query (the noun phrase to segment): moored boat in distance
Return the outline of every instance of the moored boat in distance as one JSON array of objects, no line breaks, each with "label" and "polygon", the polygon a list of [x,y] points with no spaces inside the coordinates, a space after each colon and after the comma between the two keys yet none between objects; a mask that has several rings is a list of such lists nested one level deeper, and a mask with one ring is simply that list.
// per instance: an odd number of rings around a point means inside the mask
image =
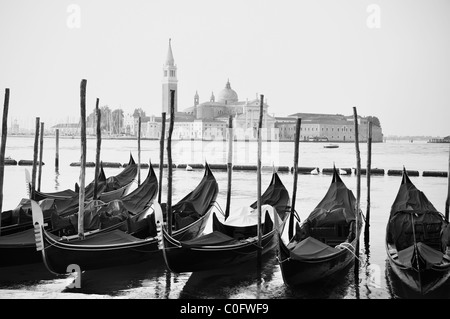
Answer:
[{"label": "moored boat in distance", "polygon": [[328,144],[323,146],[325,148],[339,148],[339,145],[335,144]]}]

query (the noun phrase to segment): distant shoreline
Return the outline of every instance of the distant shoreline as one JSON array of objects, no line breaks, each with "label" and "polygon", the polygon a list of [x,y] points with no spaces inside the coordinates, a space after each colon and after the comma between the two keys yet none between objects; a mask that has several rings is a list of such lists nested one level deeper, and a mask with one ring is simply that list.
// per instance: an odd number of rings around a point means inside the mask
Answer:
[{"label": "distant shoreline", "polygon": [[[101,139],[104,140],[137,140],[137,137],[129,136],[114,136],[116,137],[108,136],[102,136]],[[303,140],[298,141],[304,143],[321,143],[325,144],[336,143],[354,143],[354,141],[321,141],[319,140],[315,141]],[[210,142],[214,141],[221,142],[225,142],[228,141],[224,139],[222,140],[218,139],[214,140],[200,139],[171,139],[174,141],[199,141]],[[8,137],[19,137],[34,138],[34,134],[16,134],[12,135],[8,135]],[[59,139],[80,139],[80,136],[59,135]],[[292,140],[262,140],[265,142],[295,142]],[[234,142],[257,142],[257,140],[255,139],[246,140],[248,139],[239,139]],[[152,140],[159,141],[159,138],[145,138],[141,137],[141,140]],[[87,139],[95,139],[98,137],[91,135],[86,136]],[[384,143],[386,140],[382,141],[372,141],[372,143]],[[57,137],[53,134],[51,135],[44,135],[44,137]],[[366,143],[366,141],[360,141],[360,143]],[[398,139],[388,139],[391,140],[400,140]],[[404,140],[410,140],[405,138]]]}]

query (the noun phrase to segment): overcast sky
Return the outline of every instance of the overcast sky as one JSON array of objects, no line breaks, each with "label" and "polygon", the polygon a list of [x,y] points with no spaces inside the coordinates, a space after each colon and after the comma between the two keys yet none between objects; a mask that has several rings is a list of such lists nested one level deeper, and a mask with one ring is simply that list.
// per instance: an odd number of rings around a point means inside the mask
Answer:
[{"label": "overcast sky", "polygon": [[68,120],[76,121],[80,113],[80,81],[87,78],[87,114],[94,110],[96,98],[113,109],[120,108],[130,113],[136,108],[142,108],[147,114],[160,116],[162,111],[162,68],[167,54],[168,42],[171,37],[174,58],[178,69],[178,110],[192,106],[195,92],[199,94],[201,102],[208,101],[212,91],[217,95],[229,79],[240,100],[252,99],[262,93],[270,106],[269,111],[280,117],[299,112],[308,112],[352,115],[355,105],[359,115],[379,117],[385,135],[421,135],[450,136],[450,0],[388,0],[384,1],[346,0],[230,0],[226,1],[204,0],[131,0],[127,1],[97,0],[0,0],[0,89],[10,88],[9,123],[16,118],[20,124],[28,121],[33,128],[36,116],[49,125]]}]

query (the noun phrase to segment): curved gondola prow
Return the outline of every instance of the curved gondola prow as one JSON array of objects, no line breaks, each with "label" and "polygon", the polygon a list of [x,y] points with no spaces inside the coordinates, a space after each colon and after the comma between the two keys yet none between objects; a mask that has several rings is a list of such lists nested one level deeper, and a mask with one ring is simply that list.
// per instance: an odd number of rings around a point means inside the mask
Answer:
[{"label": "curved gondola prow", "polygon": [[123,186],[129,182],[130,176],[133,176],[133,179],[135,179],[137,174],[138,166],[135,162],[133,157],[131,153],[130,154],[130,158],[128,163],[124,169],[118,174],[115,177],[115,179],[120,186]]},{"label": "curved gondola prow", "polygon": [[[211,208],[214,204],[217,198],[219,192],[219,188],[218,183],[208,164],[205,164],[205,171],[204,175],[202,179],[193,191],[190,192],[180,200],[176,204],[172,206],[172,214],[176,214],[178,212],[185,212],[190,211],[194,213],[200,217],[205,215]],[[172,219],[174,226],[177,222],[177,218]],[[178,224],[177,228],[180,226]]]},{"label": "curved gondola prow", "polygon": [[334,164],[333,167],[333,175],[331,184],[332,183],[339,183],[337,182],[343,183],[343,182],[338,171],[335,166]]},{"label": "curved gondola prow", "polygon": [[[288,212],[290,211],[290,197],[288,191],[282,182],[277,172],[275,170],[272,174],[272,178],[270,183],[266,190],[261,196],[261,205],[269,205],[273,206],[282,220],[285,220]],[[256,209],[257,207],[257,200],[250,205],[251,208]]]},{"label": "curved gondola prow", "polygon": [[412,184],[412,183],[405,168],[405,166],[403,166],[402,175],[402,180],[401,184]]},{"label": "curved gondola prow", "polygon": [[160,204],[156,201],[153,206],[155,216],[155,220],[157,233],[158,249],[162,251],[164,260],[166,265],[168,269],[172,272],[172,271],[169,266],[169,264],[166,253],[166,250],[165,239],[167,235],[170,239],[171,238],[170,234],[167,231],[167,224],[164,220],[164,214]]},{"label": "curved gondola prow", "polygon": [[[97,178],[97,188],[98,186],[97,192],[101,192],[107,179],[104,170],[102,162],[100,162],[100,169]],[[87,195],[88,197],[93,195],[93,193],[95,185],[95,179],[85,187],[85,196]],[[74,191],[79,194],[80,188],[78,182],[75,183]]]},{"label": "curved gondola prow", "polygon": [[34,232],[36,245],[36,250],[41,252],[43,261],[46,268],[53,274],[59,275],[53,271],[48,265],[46,260],[45,249],[45,242],[44,238],[45,234],[44,235],[45,229],[43,228],[47,225],[44,222],[43,212],[41,208],[37,202],[33,200],[30,200],[31,203]]},{"label": "curved gondola prow", "polygon": [[[149,161],[149,170],[146,179],[138,187],[128,194],[123,197],[122,201],[128,210],[133,213],[137,213],[141,211],[143,207],[149,206],[155,201],[158,191],[158,180],[152,165],[151,161]],[[148,197],[145,198],[145,202],[138,205],[135,203],[136,199],[142,200],[142,193],[148,193]],[[136,209],[137,206],[141,209]]]}]

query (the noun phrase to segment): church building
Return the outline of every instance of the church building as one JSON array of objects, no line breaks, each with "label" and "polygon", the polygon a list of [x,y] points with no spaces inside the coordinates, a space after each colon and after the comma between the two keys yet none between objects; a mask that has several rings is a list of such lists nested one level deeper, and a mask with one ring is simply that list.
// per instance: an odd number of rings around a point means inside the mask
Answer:
[{"label": "church building", "polygon": [[[177,67],[174,59],[170,39],[167,56],[163,69],[162,92],[163,96],[162,111],[166,113],[167,119],[170,114],[170,90],[175,90],[174,108],[175,114],[174,129],[172,135],[173,139],[206,140],[226,140],[229,117],[232,116],[233,120],[234,136],[234,140],[256,140],[260,108],[260,96],[252,100],[239,101],[237,92],[232,89],[229,79],[227,81],[224,88],[220,90],[216,97],[212,91],[209,100],[201,102],[198,92],[195,92],[192,106],[186,108],[182,111],[178,111],[177,86],[178,82],[177,77]],[[263,140],[278,140],[278,130],[275,126],[275,119],[267,113],[268,107],[267,103],[263,103],[263,128],[261,132],[261,136]]]}]

